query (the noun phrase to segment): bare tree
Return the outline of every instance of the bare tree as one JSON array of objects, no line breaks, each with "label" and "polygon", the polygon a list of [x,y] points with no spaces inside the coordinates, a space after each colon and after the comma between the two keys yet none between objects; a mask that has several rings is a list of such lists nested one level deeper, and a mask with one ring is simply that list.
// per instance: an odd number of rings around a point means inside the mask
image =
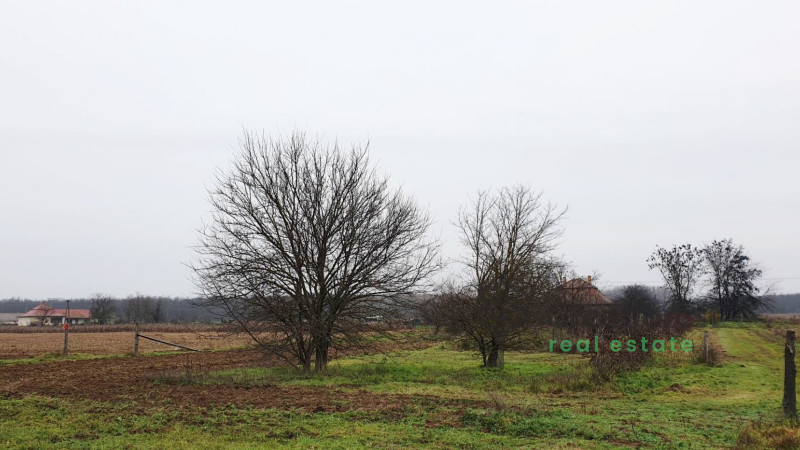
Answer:
[{"label": "bare tree", "polygon": [[654,288],[643,285],[634,284],[623,287],[620,296],[614,300],[614,304],[617,314],[624,318],[628,318],[632,322],[640,318],[648,318],[657,317],[661,311],[660,305]]},{"label": "bare tree", "polygon": [[703,259],[701,251],[690,244],[683,244],[668,250],[660,247],[647,259],[649,269],[658,269],[664,280],[665,286],[670,293],[667,308],[670,312],[681,313],[690,313],[694,305],[691,296],[698,281],[704,272]]},{"label": "bare tree", "polygon": [[448,315],[446,311],[447,306],[444,301],[441,295],[435,295],[423,299],[417,303],[416,308],[415,308],[423,324],[433,326],[434,330],[433,334],[436,335],[440,332],[441,328],[447,324]]},{"label": "bare tree", "polygon": [[45,306],[42,310],[42,314],[38,315],[39,323],[40,326],[44,326],[46,320],[53,315],[54,315],[54,308],[53,308],[46,305]]},{"label": "bare tree", "polygon": [[549,255],[561,234],[559,223],[565,212],[554,205],[542,202],[541,195],[523,186],[502,189],[495,195],[480,193],[469,209],[464,208],[460,211],[458,223],[461,230],[463,244],[468,248],[468,257],[464,260],[467,270],[465,287],[446,293],[451,306],[450,310],[455,316],[454,323],[475,342],[482,356],[484,365],[490,367],[503,367],[503,351],[516,343],[537,316],[537,310],[542,308],[559,279],[557,275],[562,268],[562,263]]},{"label": "bare tree", "polygon": [[114,298],[108,295],[100,293],[96,293],[91,298],[90,317],[99,323],[104,323],[111,322],[115,319],[116,306],[116,302]]},{"label": "bare tree", "polygon": [[280,140],[246,132],[240,143],[241,149],[230,172],[218,175],[217,186],[210,194],[214,220],[200,232],[199,256],[193,265],[198,286],[204,295],[203,305],[219,308],[262,348],[310,371],[313,356],[316,371],[326,370],[330,348],[338,349],[355,342],[375,325],[365,323],[367,317],[378,317],[385,321],[398,311],[396,303],[421,289],[424,282],[436,268],[437,244],[426,237],[430,221],[426,213],[398,190],[390,189],[387,178],[378,176],[368,161],[367,149],[354,146],[349,152],[342,152],[336,143],[329,145],[309,140],[301,132]]},{"label": "bare tree", "polygon": [[155,323],[161,321],[163,302],[161,298],[157,298],[137,293],[137,294],[129,297],[122,302],[122,312],[126,321],[131,322],[151,322]]},{"label": "bare tree", "polygon": [[715,304],[722,320],[729,320],[738,317],[751,318],[761,310],[768,308],[770,304],[767,298],[759,295],[759,290],[756,283],[762,275],[762,271],[757,267],[753,266],[742,245],[737,245],[730,238],[719,241],[715,240],[701,250],[710,275],[708,299]]}]

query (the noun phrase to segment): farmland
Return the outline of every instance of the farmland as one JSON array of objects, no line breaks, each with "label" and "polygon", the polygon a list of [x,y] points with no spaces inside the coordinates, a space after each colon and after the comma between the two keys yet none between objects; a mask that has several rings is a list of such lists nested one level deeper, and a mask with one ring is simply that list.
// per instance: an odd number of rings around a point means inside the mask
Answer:
[{"label": "farmland", "polygon": [[[120,354],[112,357],[36,358],[24,363],[21,353],[0,366],[0,447],[152,447],[177,448],[247,446],[301,448],[496,447],[585,448],[676,447],[731,447],[740,441],[755,448],[766,445],[758,431],[758,424],[774,422],[780,409],[782,350],[780,330],[760,324],[733,324],[709,329],[721,362],[714,366],[698,364],[694,354],[664,354],[639,371],[624,373],[608,383],[593,378],[584,356],[544,352],[509,352],[504,371],[481,369],[475,355],[426,330],[418,331],[416,340],[379,354],[350,354],[333,360],[327,374],[302,374],[245,348],[198,353],[163,351],[136,358],[128,355],[129,345],[120,344]],[[791,429],[779,437],[790,447],[799,442]],[[86,339],[113,340],[102,333],[86,333]],[[703,329],[695,329],[687,337],[697,341]],[[130,343],[131,335],[119,339]]]},{"label": "farmland", "polygon": [[[21,333],[0,333],[0,360],[33,358],[62,353],[64,339],[63,333],[47,332],[23,332]],[[120,355],[134,352],[134,331],[115,331],[113,332],[71,332],[69,336],[69,354],[90,356],[110,355]],[[242,337],[208,330],[199,332],[187,331],[152,331],[145,334],[158,339],[201,350],[212,350],[244,346],[248,342]],[[142,353],[162,352],[171,349],[171,347],[141,338],[138,350]]]}]

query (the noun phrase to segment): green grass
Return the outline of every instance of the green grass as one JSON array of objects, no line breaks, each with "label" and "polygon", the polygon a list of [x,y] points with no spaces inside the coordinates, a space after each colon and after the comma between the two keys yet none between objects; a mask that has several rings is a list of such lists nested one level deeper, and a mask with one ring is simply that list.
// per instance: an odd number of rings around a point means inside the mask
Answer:
[{"label": "green grass", "polygon": [[[585,360],[579,356],[544,353],[511,353],[507,356],[505,370],[486,369],[478,367],[475,354],[449,349],[447,345],[439,344],[423,350],[345,359],[332,362],[326,374],[305,374],[289,368],[242,368],[205,374],[196,383],[210,385],[220,384],[257,385],[269,384],[332,387],[341,386],[363,388],[371,391],[383,393],[468,396],[476,393],[483,398],[486,391],[509,393],[535,393],[567,388],[571,390],[584,390],[592,388]],[[183,374],[177,373],[175,378],[168,382],[184,382]]]},{"label": "green grass", "polygon": [[[0,447],[5,448],[222,448],[305,448],[432,447],[440,448],[467,447],[527,446],[531,442],[521,437],[476,432],[473,428],[421,427],[414,417],[397,421],[375,417],[366,418],[356,412],[336,414],[321,414],[251,409],[223,408],[195,411],[191,413],[160,410],[139,414],[130,414],[131,405],[116,405],[81,402],[69,404],[41,398],[29,398],[18,400],[0,400]],[[556,447],[569,445],[569,440],[549,439],[541,442]]]},{"label": "green grass", "polygon": [[[735,446],[740,430],[752,423],[773,420],[780,411],[782,388],[782,338],[760,324],[736,324],[719,328],[695,329],[690,334],[698,354],[703,331],[707,329],[727,353],[718,366],[698,364],[694,355],[663,353],[640,371],[621,374],[609,383],[596,382],[582,356],[545,353],[507,353],[505,371],[481,369],[477,355],[456,350],[451,344],[440,342],[421,350],[332,361],[327,374],[304,374],[285,368],[251,368],[196,374],[191,382],[213,390],[216,385],[258,385],[299,386],[336,392],[340,412],[307,412],[233,407],[172,409],[167,405],[160,409],[143,411],[134,403],[119,405],[91,402],[64,403],[45,398],[0,399],[0,447],[45,447],[222,448],[369,448],[460,448],[532,447],[545,448],[614,448],[640,445],[653,448],[715,448]],[[359,395],[365,390],[375,395],[404,394],[412,398],[400,411],[366,410],[359,405]],[[185,375],[178,373],[154,381],[158,383],[186,383]]]}]

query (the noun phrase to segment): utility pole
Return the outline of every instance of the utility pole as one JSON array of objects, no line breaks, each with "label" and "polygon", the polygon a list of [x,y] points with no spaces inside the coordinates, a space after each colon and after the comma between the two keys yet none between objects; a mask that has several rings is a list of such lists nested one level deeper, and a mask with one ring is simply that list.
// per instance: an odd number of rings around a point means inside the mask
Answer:
[{"label": "utility pole", "polygon": [[63,356],[67,356],[68,352],[68,339],[69,331],[70,317],[70,313],[69,304],[70,300],[67,300],[66,313],[66,321],[63,325],[64,337]]}]

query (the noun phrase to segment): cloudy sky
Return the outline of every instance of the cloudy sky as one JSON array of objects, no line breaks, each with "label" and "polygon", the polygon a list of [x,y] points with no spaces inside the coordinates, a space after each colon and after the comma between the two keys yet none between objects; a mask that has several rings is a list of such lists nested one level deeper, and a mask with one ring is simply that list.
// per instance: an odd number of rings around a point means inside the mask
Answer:
[{"label": "cloudy sky", "polygon": [[569,210],[560,251],[582,275],[599,271],[606,286],[637,282],[657,285],[659,278],[644,262],[656,246],[687,242],[701,244],[729,236],[746,247],[781,292],[800,292],[800,180],[800,50],[800,2],[697,2],[505,2],[503,6],[481,2],[290,2],[71,2],[11,1],[0,4],[0,297],[81,297],[92,293],[186,295],[194,293],[188,268],[198,225],[208,213],[206,189],[213,184],[215,168],[227,167],[243,128],[283,134],[299,129],[344,143],[370,141],[372,157],[394,182],[431,210],[447,257],[460,255],[453,221],[459,208],[478,190],[524,182]]}]

